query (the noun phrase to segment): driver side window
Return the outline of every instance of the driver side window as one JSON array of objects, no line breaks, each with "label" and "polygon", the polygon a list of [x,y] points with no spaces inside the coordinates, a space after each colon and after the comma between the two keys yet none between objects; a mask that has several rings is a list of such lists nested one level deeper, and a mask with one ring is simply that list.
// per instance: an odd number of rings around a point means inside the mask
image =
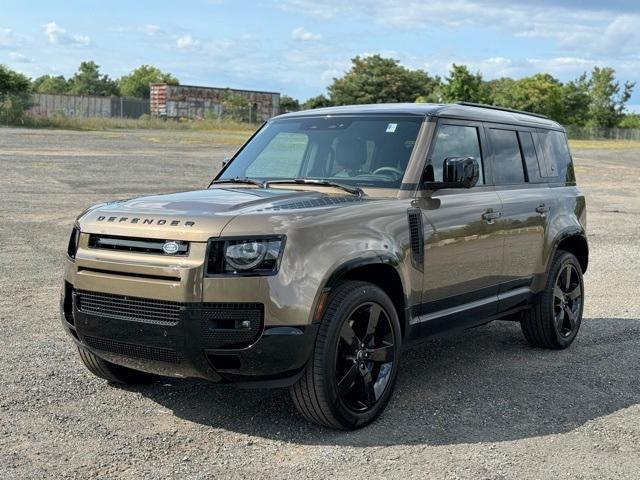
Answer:
[{"label": "driver side window", "polygon": [[483,172],[483,166],[478,131],[477,127],[472,126],[454,125],[442,124],[439,128],[437,133],[435,145],[427,166],[425,181],[443,182],[443,165],[446,158],[455,157],[472,157],[476,159],[480,167],[480,175],[477,184],[480,185],[484,183]]}]

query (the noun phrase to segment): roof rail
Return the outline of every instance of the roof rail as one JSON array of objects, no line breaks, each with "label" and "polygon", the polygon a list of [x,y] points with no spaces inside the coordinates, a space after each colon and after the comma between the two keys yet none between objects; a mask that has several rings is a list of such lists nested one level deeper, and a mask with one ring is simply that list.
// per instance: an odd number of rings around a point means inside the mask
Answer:
[{"label": "roof rail", "polygon": [[545,115],[541,114],[524,111],[520,110],[497,106],[463,101],[456,102],[456,104],[460,105],[473,107],[490,109],[504,111],[521,114],[533,116],[541,118],[548,119],[549,117]]}]

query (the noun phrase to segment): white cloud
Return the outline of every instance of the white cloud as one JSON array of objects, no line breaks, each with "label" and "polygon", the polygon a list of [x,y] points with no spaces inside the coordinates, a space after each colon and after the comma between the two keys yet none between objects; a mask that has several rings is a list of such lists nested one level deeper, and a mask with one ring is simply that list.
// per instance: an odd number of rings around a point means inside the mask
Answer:
[{"label": "white cloud", "polygon": [[43,25],[43,27],[49,43],[54,44],[78,46],[86,46],[90,44],[90,39],[88,36],[76,34],[69,34],[64,28],[60,27],[57,23],[53,21]]},{"label": "white cloud", "polygon": [[9,52],[8,54],[8,58],[12,61],[18,63],[31,63],[34,61],[33,60],[22,54],[18,52]]},{"label": "white cloud", "polygon": [[306,31],[303,27],[299,27],[294,29],[291,33],[291,37],[295,40],[305,41],[309,41],[318,40],[322,38],[320,34],[315,34],[307,30]]},{"label": "white cloud", "polygon": [[0,27],[0,49],[9,49],[18,47],[24,43],[25,37],[16,34],[12,29]]},{"label": "white cloud", "polygon": [[153,36],[158,34],[162,32],[162,28],[160,26],[152,24],[148,24],[143,27],[143,32],[150,36]]},{"label": "white cloud", "polygon": [[199,49],[201,45],[201,42],[190,35],[186,34],[178,37],[176,43],[179,49],[187,51],[193,51]]},{"label": "white cloud", "polygon": [[[304,13],[320,19],[329,19],[334,17],[337,11],[337,9],[332,5],[330,1],[322,2],[317,2],[314,0],[278,0],[278,3],[281,9],[288,11],[303,11]],[[345,9],[345,4],[341,4],[341,9]]]},{"label": "white cloud", "polygon": [[550,39],[555,42],[559,53],[570,54],[577,49],[590,54],[633,55],[640,51],[640,14],[620,14],[613,7],[609,11],[606,4],[589,8],[589,5],[573,6],[559,2],[519,2],[511,0],[430,0],[353,0],[346,2],[339,0],[326,0],[320,3],[313,0],[277,0],[281,8],[301,12],[311,17],[326,18],[350,16],[356,20],[372,21],[392,30],[419,29],[457,29],[463,27],[499,30],[517,37]]},{"label": "white cloud", "polygon": [[617,51],[627,54],[637,54],[640,49],[640,15],[621,15],[616,17],[607,27],[601,40],[601,44],[605,52]]}]

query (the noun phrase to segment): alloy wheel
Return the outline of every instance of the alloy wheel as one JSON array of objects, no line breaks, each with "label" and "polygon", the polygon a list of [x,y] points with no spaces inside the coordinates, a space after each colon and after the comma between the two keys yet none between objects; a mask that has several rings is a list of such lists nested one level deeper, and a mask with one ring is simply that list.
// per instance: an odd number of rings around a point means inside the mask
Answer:
[{"label": "alloy wheel", "polygon": [[367,302],[356,307],[343,323],[336,351],[335,369],[338,395],[345,406],[355,412],[364,412],[372,408],[383,395],[389,383],[396,358],[395,346],[396,340],[389,315],[378,303]]},{"label": "alloy wheel", "polygon": [[575,331],[581,310],[582,302],[582,288],[579,273],[574,265],[568,263],[563,266],[557,276],[554,291],[553,301],[555,326],[562,337],[569,337]]}]

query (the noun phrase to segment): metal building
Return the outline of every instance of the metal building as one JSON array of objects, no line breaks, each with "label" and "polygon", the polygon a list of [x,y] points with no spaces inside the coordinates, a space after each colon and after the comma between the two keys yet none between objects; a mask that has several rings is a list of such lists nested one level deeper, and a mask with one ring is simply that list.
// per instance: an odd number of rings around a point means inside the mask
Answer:
[{"label": "metal building", "polygon": [[[206,87],[183,85],[170,85],[162,83],[150,85],[150,106],[151,114],[168,118],[201,119],[207,117],[219,117],[225,115],[232,116],[246,121],[261,122],[279,114],[280,106],[280,93],[224,88]],[[243,99],[241,102],[230,100],[234,97]]]}]

